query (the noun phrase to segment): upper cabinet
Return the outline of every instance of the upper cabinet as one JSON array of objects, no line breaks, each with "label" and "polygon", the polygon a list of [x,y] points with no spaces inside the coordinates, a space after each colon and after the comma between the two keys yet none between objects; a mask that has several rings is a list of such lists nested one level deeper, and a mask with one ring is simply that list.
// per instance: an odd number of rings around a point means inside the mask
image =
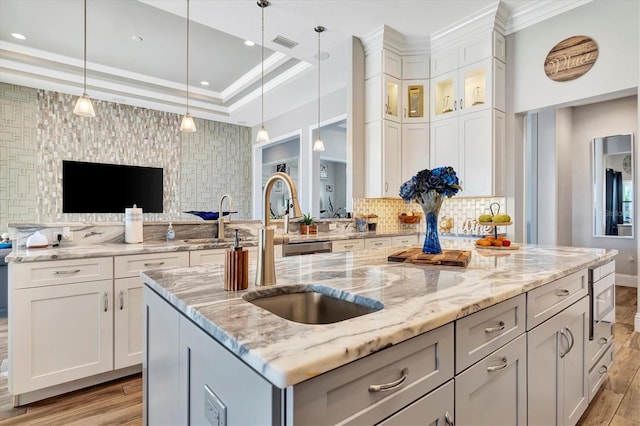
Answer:
[{"label": "upper cabinet", "polygon": [[429,121],[429,79],[419,79],[415,80],[402,80],[402,123],[410,123],[425,122]]},{"label": "upper cabinet", "polygon": [[488,58],[481,61],[435,77],[431,81],[431,121],[452,117],[457,115],[481,110],[494,108],[504,112],[506,100],[505,91],[505,76],[506,68],[504,63],[494,58]]}]

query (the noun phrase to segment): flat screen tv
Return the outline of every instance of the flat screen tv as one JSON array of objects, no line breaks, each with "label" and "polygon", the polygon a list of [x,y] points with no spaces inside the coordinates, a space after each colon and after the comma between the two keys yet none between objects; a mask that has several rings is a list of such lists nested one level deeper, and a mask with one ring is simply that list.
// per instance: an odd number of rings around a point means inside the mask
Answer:
[{"label": "flat screen tv", "polygon": [[63,213],[124,213],[126,207],[131,207],[135,204],[146,213],[163,213],[163,169],[159,168],[72,161],[64,160],[63,165],[62,191],[63,195]]}]

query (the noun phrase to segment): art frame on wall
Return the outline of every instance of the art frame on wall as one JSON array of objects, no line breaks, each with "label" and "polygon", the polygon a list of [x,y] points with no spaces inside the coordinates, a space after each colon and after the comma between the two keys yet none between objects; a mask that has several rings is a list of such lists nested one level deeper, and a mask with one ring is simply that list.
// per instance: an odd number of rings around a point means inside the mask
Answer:
[{"label": "art frame on wall", "polygon": [[320,179],[326,180],[328,177],[327,165],[322,163],[320,165],[320,171],[319,176],[320,174]]}]

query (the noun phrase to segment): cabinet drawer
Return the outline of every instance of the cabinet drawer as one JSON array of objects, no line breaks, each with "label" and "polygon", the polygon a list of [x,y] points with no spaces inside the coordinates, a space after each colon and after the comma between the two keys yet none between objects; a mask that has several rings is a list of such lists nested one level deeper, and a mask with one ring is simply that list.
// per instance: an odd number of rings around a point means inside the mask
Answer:
[{"label": "cabinet drawer", "polygon": [[596,267],[589,269],[589,282],[595,282],[608,275],[615,272],[615,261],[611,261]]},{"label": "cabinet drawer", "polygon": [[456,374],[462,371],[521,334],[525,332],[525,294],[518,296],[472,314],[455,322]]},{"label": "cabinet drawer", "polygon": [[454,382],[451,380],[444,385],[418,400],[382,422],[378,425],[386,426],[427,425],[439,425],[454,424]]},{"label": "cabinet drawer", "polygon": [[67,260],[21,263],[9,263],[9,273],[13,280],[13,289],[19,289],[55,285],[101,280],[113,278],[113,261],[111,257],[106,257],[102,258],[91,258]]},{"label": "cabinet drawer", "polygon": [[599,359],[608,346],[613,340],[613,323],[606,321],[592,322],[594,328],[593,333],[593,339],[587,341],[587,365],[591,368],[598,359]]},{"label": "cabinet drawer", "polygon": [[174,267],[189,266],[189,252],[167,252],[169,253],[145,254],[138,255],[118,256],[115,257],[115,278],[121,278],[138,276],[141,271],[167,267]]},{"label": "cabinet drawer", "polygon": [[589,401],[590,403],[606,378],[608,370],[610,369],[613,363],[615,351],[614,350],[614,344],[611,343],[606,350],[600,359],[589,372],[588,380],[589,392]]},{"label": "cabinet drawer", "polygon": [[364,249],[364,240],[360,239],[353,239],[355,240],[335,241],[332,242],[332,252],[340,252],[360,250]]},{"label": "cabinet drawer", "polygon": [[379,248],[388,247],[392,246],[392,239],[390,238],[373,238],[369,239],[365,239],[364,241],[364,245],[365,249]]},{"label": "cabinet drawer", "polygon": [[610,274],[591,284],[589,283],[592,302],[591,311],[591,319],[596,322],[607,319],[613,321],[615,317],[615,274]]},{"label": "cabinet drawer", "polygon": [[[294,424],[317,424],[320,418],[323,424],[376,424],[424,395],[431,390],[442,384],[453,376],[453,323],[441,327],[306,381],[294,387]],[[372,385],[384,385],[397,384],[387,391],[370,390]]]},{"label": "cabinet drawer", "polygon": [[587,274],[586,269],[562,278],[532,290],[527,293],[527,330],[529,330],[566,308],[587,294]]},{"label": "cabinet drawer", "polygon": [[392,245],[395,246],[409,246],[418,245],[419,243],[418,236],[416,235],[412,235],[408,236],[397,236],[392,238]]}]

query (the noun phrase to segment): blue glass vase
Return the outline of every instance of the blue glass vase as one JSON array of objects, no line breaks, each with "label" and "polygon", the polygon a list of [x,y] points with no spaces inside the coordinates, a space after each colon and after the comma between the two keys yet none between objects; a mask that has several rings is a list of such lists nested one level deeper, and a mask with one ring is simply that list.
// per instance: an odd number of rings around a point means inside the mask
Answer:
[{"label": "blue glass vase", "polygon": [[438,232],[438,216],[443,200],[444,196],[434,190],[430,190],[420,195],[417,201],[420,205],[425,215],[426,229],[425,241],[424,242],[422,252],[426,254],[440,254],[442,251],[439,241]]}]

